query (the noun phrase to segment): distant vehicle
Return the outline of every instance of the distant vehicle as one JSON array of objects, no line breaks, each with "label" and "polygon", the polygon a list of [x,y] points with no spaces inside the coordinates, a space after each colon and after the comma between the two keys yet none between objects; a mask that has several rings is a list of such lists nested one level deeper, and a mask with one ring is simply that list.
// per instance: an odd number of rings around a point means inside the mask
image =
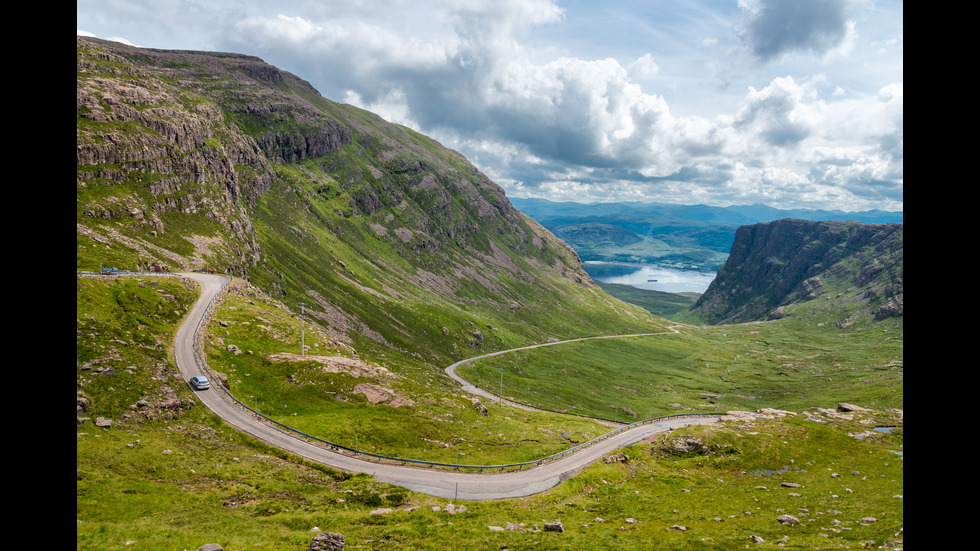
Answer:
[{"label": "distant vehicle", "polygon": [[109,267],[101,269],[99,273],[103,275],[116,275],[120,272],[117,268],[113,267]]},{"label": "distant vehicle", "polygon": [[189,382],[190,386],[196,390],[205,390],[210,388],[210,384],[207,378],[203,376],[193,376]]}]

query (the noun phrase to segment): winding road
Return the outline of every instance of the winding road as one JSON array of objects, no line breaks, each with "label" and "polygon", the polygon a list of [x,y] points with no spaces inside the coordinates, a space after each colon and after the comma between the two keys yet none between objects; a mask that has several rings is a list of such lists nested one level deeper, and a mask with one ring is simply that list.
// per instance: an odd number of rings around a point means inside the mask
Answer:
[{"label": "winding road", "polygon": [[[633,444],[659,432],[692,424],[699,424],[717,421],[717,417],[665,419],[624,431],[561,458],[522,470],[493,473],[458,472],[369,461],[329,450],[269,425],[224,397],[220,391],[213,389],[195,392],[196,397],[231,426],[266,443],[307,459],[347,472],[369,474],[377,480],[441,498],[478,501],[529,496],[549,489],[579,472],[589,464],[617,449]],[[230,278],[226,276],[198,273],[182,273],[178,275],[200,282],[201,295],[177,331],[174,347],[175,361],[185,382],[195,375],[205,374],[197,358],[195,337],[213,300]],[[455,374],[455,367],[471,359],[451,365],[446,372],[462,384],[464,390],[497,400],[496,396],[478,389]],[[546,343],[525,348],[551,345],[560,343]]]}]

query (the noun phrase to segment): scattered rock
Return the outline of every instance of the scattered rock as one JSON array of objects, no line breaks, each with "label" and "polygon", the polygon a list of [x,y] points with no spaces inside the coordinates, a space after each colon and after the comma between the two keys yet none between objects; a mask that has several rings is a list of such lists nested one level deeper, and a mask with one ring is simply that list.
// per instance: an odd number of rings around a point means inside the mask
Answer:
[{"label": "scattered rock", "polygon": [[749,538],[755,543],[760,544],[764,544],[765,540],[759,536],[755,535],[753,535]]},{"label": "scattered rock", "polygon": [[276,353],[268,356],[269,360],[278,362],[291,361],[314,361],[321,365],[322,373],[342,373],[358,378],[398,378],[384,367],[376,364],[372,364],[361,360],[339,356],[302,355],[290,353]]},{"label": "scattered rock", "polygon": [[544,523],[544,532],[554,532],[563,533],[564,529],[563,524],[559,521],[554,522],[548,522]]},{"label": "scattered rock", "polygon": [[221,545],[214,543],[211,543],[200,546],[196,551],[223,551],[223,547]]},{"label": "scattered rock", "polygon": [[676,453],[687,453],[699,451],[703,449],[704,445],[701,438],[691,437],[677,439],[672,442],[672,450]]},{"label": "scattered rock", "polygon": [[796,525],[800,522],[798,518],[787,514],[779,516],[776,520],[782,524],[792,525]]},{"label": "scattered rock", "polygon": [[479,413],[484,417],[489,416],[489,412],[485,406],[478,400],[473,400],[473,403]]},{"label": "scattered rock", "polygon": [[688,530],[688,528],[684,526],[678,525],[674,525],[668,528],[669,530],[686,531]]},{"label": "scattered rock", "polygon": [[380,509],[375,509],[370,512],[369,514],[371,515],[375,515],[388,514],[393,512],[393,509],[389,508],[378,508]]},{"label": "scattered rock", "polygon": [[112,424],[112,420],[106,419],[103,417],[97,417],[95,423],[96,427],[111,428]]},{"label": "scattered rock", "polygon": [[327,532],[315,536],[307,550],[310,551],[343,551],[345,546],[345,536],[341,534]]},{"label": "scattered rock", "polygon": [[603,458],[603,462],[609,464],[618,462],[623,463],[628,461],[629,457],[623,453],[619,452]]},{"label": "scattered rock", "polygon": [[363,394],[370,403],[374,404],[383,403],[393,407],[410,406],[414,405],[414,401],[397,394],[391,389],[380,385],[369,383],[362,383],[355,386],[352,391],[355,394]]}]

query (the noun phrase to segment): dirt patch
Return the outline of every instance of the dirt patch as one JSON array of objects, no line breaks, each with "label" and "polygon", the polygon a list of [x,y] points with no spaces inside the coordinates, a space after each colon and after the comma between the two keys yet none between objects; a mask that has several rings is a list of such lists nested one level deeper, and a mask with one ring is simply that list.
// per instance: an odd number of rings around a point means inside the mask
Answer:
[{"label": "dirt patch", "polygon": [[353,390],[354,394],[364,394],[368,401],[374,404],[383,403],[392,407],[413,406],[414,402],[407,398],[397,395],[393,390],[377,384],[362,383],[355,386]]},{"label": "dirt patch", "polygon": [[[381,366],[365,362],[361,360],[339,356],[328,356],[300,355],[292,353],[277,353],[267,357],[273,361],[313,361],[321,363],[323,373],[342,373],[358,378],[383,379],[396,379],[399,377]],[[355,394],[363,394],[371,404],[385,404],[393,407],[410,406],[416,405],[411,399],[399,395],[393,390],[378,383],[362,383],[355,386],[351,391]]]},{"label": "dirt patch", "polygon": [[322,364],[322,370],[326,373],[343,373],[359,378],[398,378],[384,367],[359,360],[340,356],[330,356],[300,355],[292,353],[277,353],[267,357],[273,361],[314,361]]}]

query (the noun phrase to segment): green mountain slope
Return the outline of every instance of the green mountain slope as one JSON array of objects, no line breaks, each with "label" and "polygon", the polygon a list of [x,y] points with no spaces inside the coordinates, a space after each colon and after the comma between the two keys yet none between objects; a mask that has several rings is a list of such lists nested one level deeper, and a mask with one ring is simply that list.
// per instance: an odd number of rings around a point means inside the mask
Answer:
[{"label": "green mountain slope", "polygon": [[867,320],[903,316],[903,223],[873,224],[834,221],[818,222],[795,219],[782,220],[740,227],[728,259],[706,291],[690,309],[691,318],[708,323],[736,323],[780,318],[810,308],[821,310],[839,325],[846,325],[858,319]]},{"label": "green mountain slope", "polygon": [[[902,542],[902,410],[903,398],[901,317],[884,317],[873,332],[823,326],[818,333],[795,312],[768,324],[667,330],[665,320],[612,299],[590,281],[574,251],[514,208],[499,188],[457,154],[407,128],[387,123],[371,113],[324,99],[306,83],[253,57],[220,53],[147,50],[90,39],[77,40],[77,268],[167,271],[210,268],[235,274],[202,335],[202,349],[219,383],[272,418],[329,440],[395,456],[490,464],[543,457],[607,432],[608,427],[584,417],[524,410],[487,402],[483,413],[441,370],[452,360],[519,345],[598,334],[663,332],[657,336],[528,351],[498,358],[515,365],[513,373],[489,368],[481,387],[500,388],[557,411],[590,401],[594,415],[630,416],[679,411],[723,411],[722,406],[811,408],[805,412],[764,411],[677,431],[630,447],[609,463],[598,461],[550,491],[524,499],[473,503],[449,513],[446,501],[318,465],[267,446],[225,424],[199,402],[176,371],[171,348],[176,327],[199,293],[187,279],[151,276],[77,277],[76,464],[77,550],[196,549],[213,542],[227,549],[305,549],[320,531],[345,534],[348,549],[519,549],[664,549],[745,547],[758,537],[785,548],[851,547]],[[830,409],[841,396],[877,410]],[[803,520],[794,526],[775,520],[789,510]],[[557,519],[566,532],[542,532],[537,528]],[[874,264],[862,263],[867,282],[874,282]],[[370,392],[395,396],[375,403]],[[783,480],[804,489],[780,490]]]},{"label": "green mountain slope", "polygon": [[307,82],[252,57],[234,54],[140,49],[81,37],[77,41],[78,83],[77,268],[90,270],[105,266],[148,270],[214,269],[245,277],[336,338],[362,349],[439,362],[462,357],[477,349],[490,349],[620,329],[625,333],[659,327],[660,321],[642,310],[610,298],[587,277],[575,252],[511,205],[503,191],[457,153],[405,127],[390,124],[371,113],[322,98]]}]

